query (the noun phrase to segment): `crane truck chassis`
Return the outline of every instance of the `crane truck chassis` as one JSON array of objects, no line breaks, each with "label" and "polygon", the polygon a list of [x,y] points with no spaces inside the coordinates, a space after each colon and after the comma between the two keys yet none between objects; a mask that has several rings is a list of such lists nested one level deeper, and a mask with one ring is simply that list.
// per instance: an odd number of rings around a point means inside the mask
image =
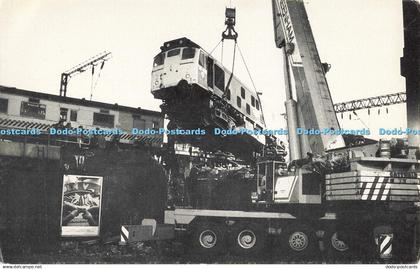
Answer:
[{"label": "crane truck chassis", "polygon": [[[268,245],[268,241],[275,239],[280,242],[280,247],[291,255],[310,257],[327,254],[333,257],[346,257],[354,259],[365,259],[369,261],[376,258],[381,258],[385,261],[414,262],[416,258],[415,231],[417,222],[416,209],[412,201],[417,200],[418,194],[420,172],[388,171],[360,171],[336,173],[325,175],[326,187],[325,196],[320,204],[303,204],[287,202],[282,204],[269,202],[266,193],[264,198],[263,192],[253,194],[252,203],[248,208],[241,210],[222,210],[186,207],[176,207],[165,211],[164,224],[158,224],[153,220],[145,219],[141,225],[127,225],[121,227],[121,243],[125,244],[139,241],[188,238],[192,250],[202,254],[213,255],[223,253],[228,247],[233,254],[242,255],[257,254]],[[381,158],[357,158],[357,164],[365,162],[397,167],[401,163],[407,164],[407,159]],[[274,184],[278,186],[277,182],[284,181],[289,176],[278,176],[276,169],[266,169],[264,175],[258,174],[257,178],[269,177],[269,172],[275,180]],[[296,180],[294,190],[302,197],[302,187],[296,187],[305,172],[300,168],[298,172],[299,176],[293,176]],[[277,161],[262,161],[258,164],[275,168]],[[276,200],[281,190],[277,187],[277,191],[267,195]],[[358,200],[344,200],[352,193]],[[406,196],[407,189],[412,189],[413,196]],[[419,161],[413,160],[410,164],[418,167]],[[257,189],[261,189],[261,182],[257,182]],[[333,201],[335,196],[342,199]],[[401,199],[409,200],[401,203]],[[350,183],[357,180],[360,183]],[[293,200],[293,195],[289,197]]]}]

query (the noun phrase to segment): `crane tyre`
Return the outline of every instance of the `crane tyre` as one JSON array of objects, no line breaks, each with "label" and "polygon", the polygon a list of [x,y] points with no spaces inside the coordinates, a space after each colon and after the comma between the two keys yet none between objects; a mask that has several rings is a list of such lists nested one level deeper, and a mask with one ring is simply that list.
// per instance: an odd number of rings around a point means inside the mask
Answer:
[{"label": "crane tyre", "polygon": [[327,254],[329,259],[337,260],[342,261],[342,260],[351,257],[350,253],[351,251],[349,243],[339,235],[341,234],[335,230],[330,230],[325,234],[324,239]]},{"label": "crane tyre", "polygon": [[219,253],[223,250],[225,243],[225,233],[222,226],[220,224],[208,222],[201,222],[194,225],[191,238],[192,242],[191,243],[193,252],[199,254],[210,255],[214,255]]},{"label": "crane tyre", "polygon": [[286,229],[282,238],[282,245],[286,247],[287,251],[294,256],[309,256],[314,254],[317,244],[317,240],[313,231],[306,226],[302,225],[298,225],[294,227],[290,227]]},{"label": "crane tyre", "polygon": [[232,252],[237,255],[252,255],[257,254],[263,249],[265,245],[267,240],[267,236],[264,230],[255,224],[246,222],[245,222],[235,224],[230,233],[229,240],[231,247]]}]

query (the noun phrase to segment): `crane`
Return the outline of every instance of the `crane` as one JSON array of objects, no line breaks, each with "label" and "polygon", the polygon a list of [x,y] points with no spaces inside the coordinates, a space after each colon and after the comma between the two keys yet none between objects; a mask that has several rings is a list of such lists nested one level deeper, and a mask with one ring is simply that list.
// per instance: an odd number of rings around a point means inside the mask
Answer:
[{"label": "crane", "polygon": [[[308,151],[317,154],[322,153],[326,149],[339,148],[345,146],[343,138],[339,135],[326,135],[298,137],[295,131],[297,127],[309,129],[341,129],[334,110],[330,92],[325,76],[325,70],[324,66],[321,62],[319,56],[306,12],[301,1],[272,0],[274,30],[276,47],[283,48],[284,56],[284,64],[286,87],[286,112],[288,116],[288,120],[290,145],[290,155],[292,159],[296,159],[303,158]],[[290,74],[294,75],[296,100],[293,97]]]},{"label": "crane", "polygon": [[[313,248],[318,245],[320,250],[339,255],[364,255],[377,250],[373,257],[388,259],[393,257],[393,240],[396,241],[394,252],[408,254],[413,243],[414,235],[416,202],[420,201],[420,162],[416,156],[407,156],[407,145],[402,141],[378,141],[367,139],[356,133],[347,133],[340,127],[325,75],[326,69],[320,60],[304,4],[304,0],[272,0],[273,20],[276,46],[282,49],[285,80],[286,99],[285,104],[286,108],[290,161],[286,168],[274,153],[256,156],[252,164],[254,176],[226,174],[226,180],[214,180],[207,167],[201,170],[197,167],[190,170],[190,179],[197,186],[194,195],[207,198],[188,206],[177,205],[165,210],[165,221],[163,225],[157,224],[156,220],[144,219],[142,227],[132,226],[121,226],[121,243],[140,240],[140,228],[148,229],[146,240],[164,239],[175,236],[175,230],[187,232],[195,251],[212,255],[226,251],[224,246],[229,245],[232,252],[241,255],[255,254],[262,250],[269,236],[278,236],[279,242],[292,255],[310,255],[318,252]],[[405,101],[402,93],[387,98],[383,96],[341,103],[345,109],[350,102],[350,108],[359,109]],[[228,204],[243,188],[247,193],[239,194],[235,203]],[[244,187],[248,182],[256,185],[251,190]],[[219,174],[223,169],[215,168],[214,174]],[[297,129],[306,129],[308,133],[299,133]],[[190,168],[192,161],[184,161]],[[232,136],[232,144],[238,141]],[[232,185],[221,185],[227,181]],[[241,179],[235,183],[234,178]],[[164,231],[168,237],[163,238]]]},{"label": "crane", "polygon": [[364,109],[367,109],[377,107],[387,106],[396,104],[405,103],[407,99],[406,92],[399,92],[397,93],[389,94],[378,96],[360,99],[343,102],[334,104],[334,109],[336,113],[339,113]]},{"label": "crane", "polygon": [[82,73],[88,69],[90,66],[92,69],[92,76],[94,72],[94,68],[97,64],[101,63],[100,70],[102,70],[106,61],[110,59],[111,55],[111,52],[110,52],[105,51],[85,61],[78,65],[77,65],[61,74],[60,87],[59,95],[62,96],[66,97],[67,93],[67,87],[69,79],[73,76]]}]

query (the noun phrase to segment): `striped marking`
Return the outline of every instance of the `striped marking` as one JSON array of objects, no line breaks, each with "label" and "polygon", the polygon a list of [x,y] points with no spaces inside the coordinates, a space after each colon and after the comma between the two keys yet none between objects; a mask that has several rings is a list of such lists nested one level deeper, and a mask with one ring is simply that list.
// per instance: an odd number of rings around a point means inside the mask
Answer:
[{"label": "striped marking", "polygon": [[[49,129],[51,128],[52,124],[28,121],[9,119],[0,119],[0,128],[5,128],[28,129],[37,129],[44,133],[48,133]],[[163,142],[163,136],[159,135],[146,135],[142,136],[138,135],[134,135],[127,133],[123,133],[120,137],[120,143],[129,144],[133,144],[134,141],[143,142],[149,144],[153,146],[160,146]],[[106,141],[112,141],[114,135],[110,134],[105,136]],[[74,130],[77,128],[72,128],[70,129]]]},{"label": "striped marking", "polygon": [[[377,176],[368,180],[366,180],[357,182],[357,180],[361,180],[364,178],[353,178],[351,182],[344,182],[340,184],[329,184],[328,179],[327,182],[326,188],[327,200],[346,200],[347,198],[351,200],[382,201],[396,200],[403,201],[420,200],[420,183],[419,185],[416,178],[414,182],[407,183],[408,179],[398,179],[387,177]],[[341,196],[348,196],[346,198]]]},{"label": "striped marking", "polygon": [[[377,184],[375,185],[373,194],[371,198],[371,200],[377,200],[379,194],[381,190],[384,185],[385,184],[381,184],[384,182],[384,178],[382,177],[381,176],[378,180]],[[378,187],[378,183],[380,187],[379,189]]]},{"label": "striped marking", "polygon": [[128,242],[129,235],[129,231],[125,228],[127,227],[121,226],[120,241],[123,242]]},{"label": "striped marking", "polygon": [[388,193],[385,195],[384,196],[385,188],[390,185],[388,183],[389,178],[384,178],[383,183],[381,186],[378,196],[379,200],[386,200],[386,198],[388,194]]},{"label": "striped marking", "polygon": [[370,183],[366,183],[366,188],[364,189],[362,189],[362,194],[363,192],[362,199],[363,200],[368,200],[370,190],[372,186],[372,183],[368,182]]},{"label": "striped marking", "polygon": [[45,123],[41,123],[25,121],[21,120],[5,119],[0,119],[0,125],[1,127],[10,128],[31,129],[34,128],[38,129],[42,132],[47,132],[51,125]]},{"label": "striped marking", "polygon": [[[326,180],[326,184],[335,185],[351,183],[375,182],[374,181],[375,177],[358,177],[354,176],[356,177],[341,178],[337,179]],[[391,183],[402,184],[420,184],[420,180],[419,179],[409,178],[392,178],[388,176],[382,176],[385,177],[390,178]]]},{"label": "striped marking", "polygon": [[372,199],[375,189],[376,189],[376,185],[378,184],[380,177],[375,177],[372,187],[369,189],[369,193],[367,199],[368,200],[374,200]]},{"label": "striped marking", "polygon": [[391,234],[380,234],[379,237],[378,241],[379,245],[379,253],[381,258],[388,258],[392,257],[392,243],[393,235]]}]

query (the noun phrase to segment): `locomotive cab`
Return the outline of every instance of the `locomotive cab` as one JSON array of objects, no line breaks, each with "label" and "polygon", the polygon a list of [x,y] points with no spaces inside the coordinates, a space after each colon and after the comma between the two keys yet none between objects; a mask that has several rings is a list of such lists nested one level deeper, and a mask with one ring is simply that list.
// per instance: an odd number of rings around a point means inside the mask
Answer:
[{"label": "locomotive cab", "polygon": [[196,84],[198,81],[198,72],[197,68],[199,57],[199,50],[198,45],[186,39],[182,38],[173,41],[165,42],[161,48],[161,52],[155,56],[153,63],[152,76],[152,82],[151,89],[152,93],[156,98],[165,99],[170,96],[173,90],[172,88],[177,86],[181,81],[185,81],[189,84]]}]

